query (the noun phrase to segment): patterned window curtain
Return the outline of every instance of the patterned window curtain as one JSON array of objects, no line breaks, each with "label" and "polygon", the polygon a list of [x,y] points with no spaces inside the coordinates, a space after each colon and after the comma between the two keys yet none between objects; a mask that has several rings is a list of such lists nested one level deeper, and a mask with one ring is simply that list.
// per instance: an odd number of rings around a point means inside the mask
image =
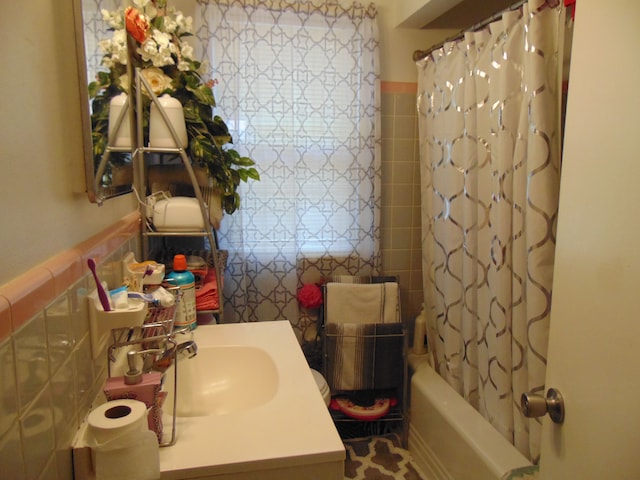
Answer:
[{"label": "patterned window curtain", "polygon": [[520,394],[529,391],[544,392],[560,175],[561,47],[564,29],[562,7],[552,8],[540,0],[530,0],[517,11],[508,12],[483,31],[467,33],[462,41],[450,43],[418,62],[423,226],[423,261],[425,300],[428,310],[429,335],[438,372],[525,455],[535,461],[539,458],[541,420],[524,418],[520,411]]},{"label": "patterned window curtain", "polygon": [[379,275],[380,164],[378,38],[375,7],[356,4],[346,7],[334,2],[279,0],[218,0],[214,2],[199,0],[194,20],[196,40],[193,44],[208,61],[217,84],[214,88],[218,114],[227,122],[238,151],[256,160],[262,181],[242,185],[240,211],[224,218],[219,234],[220,246],[230,252],[224,284],[225,322],[239,322],[287,319],[292,323],[301,343],[316,338],[315,320],[299,306],[296,298],[297,290],[305,283],[315,283],[328,274]]}]

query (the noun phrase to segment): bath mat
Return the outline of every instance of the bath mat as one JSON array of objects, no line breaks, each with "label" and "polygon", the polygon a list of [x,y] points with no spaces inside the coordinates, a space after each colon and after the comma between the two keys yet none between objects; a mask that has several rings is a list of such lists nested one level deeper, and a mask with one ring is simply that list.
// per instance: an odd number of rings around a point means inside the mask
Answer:
[{"label": "bath mat", "polygon": [[344,440],[346,450],[345,471],[345,480],[394,480],[398,479],[411,480],[424,480],[411,463],[411,456],[409,452],[401,447],[400,437],[395,434],[383,436],[377,436],[364,439]]}]

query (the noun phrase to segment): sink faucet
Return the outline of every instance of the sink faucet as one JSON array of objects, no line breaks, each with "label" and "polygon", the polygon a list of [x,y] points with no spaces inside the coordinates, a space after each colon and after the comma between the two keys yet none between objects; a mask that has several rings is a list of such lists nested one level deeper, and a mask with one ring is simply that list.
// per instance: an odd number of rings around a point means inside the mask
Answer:
[{"label": "sink faucet", "polygon": [[165,350],[161,356],[155,360],[151,368],[156,371],[165,372],[178,357],[179,355],[188,358],[193,358],[197,353],[198,348],[196,342],[193,340],[189,340],[173,346]]}]

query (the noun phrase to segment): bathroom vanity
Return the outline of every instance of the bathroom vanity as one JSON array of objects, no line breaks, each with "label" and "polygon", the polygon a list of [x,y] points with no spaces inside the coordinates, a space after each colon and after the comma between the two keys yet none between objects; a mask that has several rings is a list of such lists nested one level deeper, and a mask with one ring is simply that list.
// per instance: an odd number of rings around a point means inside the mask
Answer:
[{"label": "bathroom vanity", "polygon": [[198,345],[198,354],[194,358],[178,360],[178,397],[176,427],[177,440],[174,446],[160,449],[160,467],[163,480],[192,479],[240,480],[343,479],[345,450],[289,322],[277,321],[199,326],[192,334]]}]

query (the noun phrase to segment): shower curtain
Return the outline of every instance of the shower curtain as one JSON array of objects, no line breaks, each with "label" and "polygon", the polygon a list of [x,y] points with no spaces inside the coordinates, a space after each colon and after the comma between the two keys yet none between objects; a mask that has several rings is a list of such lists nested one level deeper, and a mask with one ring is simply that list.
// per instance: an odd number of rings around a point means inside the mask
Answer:
[{"label": "shower curtain", "polygon": [[481,31],[467,32],[461,40],[448,43],[417,63],[419,74],[418,102],[421,158],[422,230],[424,296],[428,314],[428,333],[437,371],[527,457],[536,462],[539,456],[540,419],[526,419],[520,412],[520,395],[527,391],[544,392],[549,316],[550,312],[560,172],[562,35],[564,13],[561,6],[551,7],[540,0],[530,0],[517,10],[510,11]]}]

